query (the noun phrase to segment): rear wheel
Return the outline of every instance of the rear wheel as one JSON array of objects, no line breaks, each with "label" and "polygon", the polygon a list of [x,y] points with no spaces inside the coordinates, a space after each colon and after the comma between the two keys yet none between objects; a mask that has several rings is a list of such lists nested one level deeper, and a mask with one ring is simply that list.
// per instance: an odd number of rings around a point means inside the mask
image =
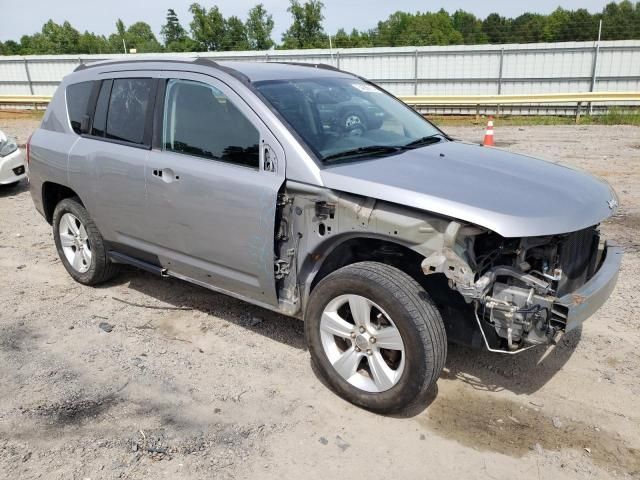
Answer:
[{"label": "rear wheel", "polygon": [[78,282],[87,285],[94,285],[109,280],[117,273],[118,267],[108,259],[108,254],[102,236],[86,210],[76,198],[68,198],[62,200],[55,208],[53,216],[53,231],[56,247],[61,260],[69,274]]},{"label": "rear wheel", "polygon": [[311,356],[318,372],[335,392],[350,402],[376,412],[387,413],[402,410],[423,399],[439,377],[446,358],[446,335],[440,314],[423,288],[409,276],[396,268],[375,262],[362,262],[347,266],[327,276],[313,290],[305,315],[305,330]]}]

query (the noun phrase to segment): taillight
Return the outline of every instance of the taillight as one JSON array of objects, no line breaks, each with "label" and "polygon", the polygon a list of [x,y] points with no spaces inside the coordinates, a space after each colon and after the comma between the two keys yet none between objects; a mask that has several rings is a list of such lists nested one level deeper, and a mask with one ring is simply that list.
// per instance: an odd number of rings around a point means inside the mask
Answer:
[{"label": "taillight", "polygon": [[31,136],[30,134],[26,143],[26,154],[25,159],[26,157],[26,162],[27,166],[29,166],[30,160],[30,144],[33,133]]}]

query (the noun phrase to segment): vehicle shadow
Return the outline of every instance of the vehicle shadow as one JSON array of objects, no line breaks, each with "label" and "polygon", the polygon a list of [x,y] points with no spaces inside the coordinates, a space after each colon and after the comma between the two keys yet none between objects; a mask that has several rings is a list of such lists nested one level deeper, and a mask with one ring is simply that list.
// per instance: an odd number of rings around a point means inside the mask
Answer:
[{"label": "vehicle shadow", "polygon": [[[115,279],[100,286],[104,288],[127,284],[128,288],[172,307],[186,308],[212,315],[268,338],[299,350],[307,350],[303,322],[210,290],[172,278],[162,278],[126,265]],[[540,389],[562,368],[572,355],[581,337],[581,329],[577,329],[564,336],[554,347],[539,347],[514,355],[506,355],[468,348],[449,343],[446,365],[439,381],[461,381],[477,390],[491,392],[507,390],[517,394],[531,394]],[[408,409],[388,416],[395,418],[410,418],[418,415],[428,408],[438,395],[437,384]],[[312,370],[319,381],[329,387],[311,362]],[[154,302],[150,300],[141,304],[154,306]]]},{"label": "vehicle shadow", "polygon": [[[297,349],[302,350],[306,349],[303,324],[300,320],[285,316],[214,291],[173,278],[164,278],[130,267],[123,267],[121,272],[113,280],[99,286],[98,288],[107,288],[128,283],[128,288],[157,300],[162,303],[174,308],[190,309],[218,317],[241,327]],[[158,308],[152,300],[140,304]],[[113,295],[116,300],[128,302],[131,300]],[[143,306],[132,306],[132,308],[146,308]]]},{"label": "vehicle shadow", "polygon": [[563,336],[554,347],[541,346],[513,355],[494,353],[483,350],[476,350],[458,345],[449,344],[446,367],[439,379],[461,381],[478,390],[492,392],[507,390],[517,394],[532,394],[544,386],[566,363],[572,355],[581,337],[581,329],[579,328]]},{"label": "vehicle shadow", "polygon": [[20,194],[29,190],[29,186],[27,181],[21,179],[17,184],[13,185],[0,185],[0,198],[6,198],[15,196]]}]

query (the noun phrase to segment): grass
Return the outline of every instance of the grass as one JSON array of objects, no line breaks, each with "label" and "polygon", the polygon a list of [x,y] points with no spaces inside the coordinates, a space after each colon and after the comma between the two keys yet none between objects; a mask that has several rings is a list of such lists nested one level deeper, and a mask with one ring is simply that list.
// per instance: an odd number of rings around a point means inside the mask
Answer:
[{"label": "grass", "polygon": [[0,119],[26,119],[39,120],[43,117],[45,110],[20,109],[21,110],[0,110]]},{"label": "grass", "polygon": [[[606,113],[598,115],[584,115],[580,117],[579,125],[629,125],[640,126],[640,110],[634,109],[612,108]],[[544,125],[576,125],[576,116],[528,115],[530,116],[516,115],[501,115],[493,119],[502,126],[521,126]],[[437,125],[446,126],[468,126],[485,125],[487,120],[487,116],[481,116],[478,122],[474,115],[426,115],[426,117]]]},{"label": "grass", "polygon": [[580,123],[588,124],[611,125],[629,125],[640,126],[640,109],[629,109],[613,108],[605,114],[597,116],[586,116]]}]

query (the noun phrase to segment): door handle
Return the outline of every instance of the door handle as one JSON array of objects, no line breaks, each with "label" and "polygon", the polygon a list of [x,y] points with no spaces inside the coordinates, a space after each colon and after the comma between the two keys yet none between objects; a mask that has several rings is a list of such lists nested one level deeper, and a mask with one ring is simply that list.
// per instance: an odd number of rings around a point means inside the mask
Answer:
[{"label": "door handle", "polygon": [[153,169],[152,175],[161,179],[166,183],[171,183],[180,179],[180,176],[176,174],[172,169],[168,168],[162,169]]}]

